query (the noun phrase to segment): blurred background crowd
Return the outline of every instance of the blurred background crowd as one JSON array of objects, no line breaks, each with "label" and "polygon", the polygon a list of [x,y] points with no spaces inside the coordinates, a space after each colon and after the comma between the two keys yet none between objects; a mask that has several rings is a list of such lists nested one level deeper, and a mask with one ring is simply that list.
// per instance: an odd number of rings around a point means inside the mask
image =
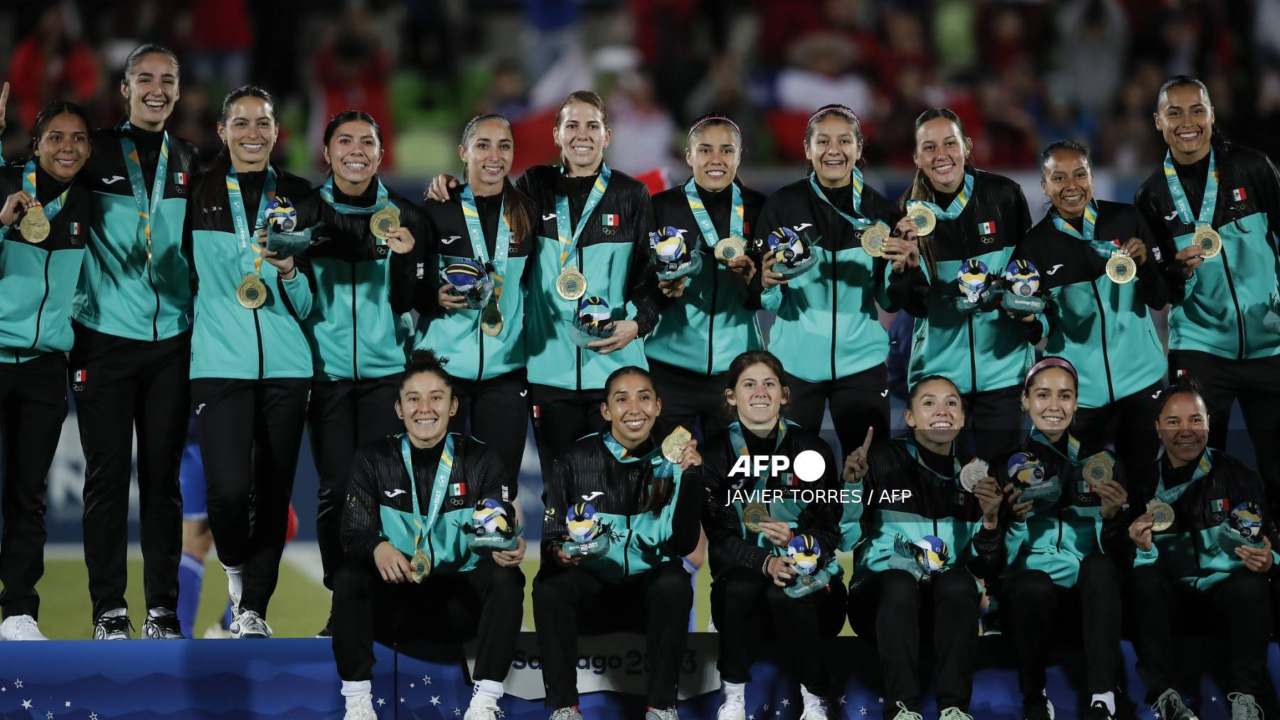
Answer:
[{"label": "blurred background crowd", "polygon": [[219,147],[214,127],[222,94],[250,80],[274,92],[283,126],[278,160],[296,173],[319,173],[319,132],[329,115],[352,106],[369,111],[383,123],[389,142],[383,169],[407,179],[455,169],[458,132],[467,118],[480,111],[500,111],[515,121],[519,168],[555,157],[549,130],[559,101],[570,90],[591,86],[609,99],[615,139],[608,156],[612,166],[632,173],[665,166],[679,178],[686,123],[709,110],[729,112],[744,128],[746,148],[744,177],[761,168],[793,167],[802,159],[801,134],[809,112],[827,102],[847,103],[862,116],[870,166],[890,172],[911,165],[912,120],[923,107],[947,105],[959,112],[973,138],[977,165],[994,170],[1034,170],[1038,149],[1052,140],[1071,136],[1095,148],[1095,164],[1120,175],[1146,175],[1159,160],[1162,146],[1150,120],[1157,87],[1171,73],[1196,73],[1211,87],[1220,127],[1233,137],[1275,155],[1280,149],[1280,29],[1280,0],[1004,0],[242,0],[8,0],[0,5],[0,70],[13,86],[4,153],[20,155],[37,109],[50,98],[67,97],[88,105],[103,126],[120,121],[118,82],[125,54],[143,40],[169,45],[183,57],[182,98],[171,130],[211,152]]}]

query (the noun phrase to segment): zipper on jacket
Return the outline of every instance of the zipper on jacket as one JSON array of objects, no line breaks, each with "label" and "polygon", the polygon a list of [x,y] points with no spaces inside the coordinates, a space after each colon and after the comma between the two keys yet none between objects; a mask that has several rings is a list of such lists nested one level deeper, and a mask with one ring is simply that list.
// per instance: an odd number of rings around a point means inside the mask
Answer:
[{"label": "zipper on jacket", "polygon": [[[582,348],[577,346],[575,342],[575,362],[576,382],[575,387],[579,393],[582,389]],[[585,277],[585,272],[583,269],[583,250],[580,244],[577,249],[578,259],[578,271]],[[578,309],[577,300],[575,303],[573,313],[576,320]]]},{"label": "zipper on jacket", "polygon": [[154,270],[151,258],[149,256],[148,261],[148,278],[152,288],[155,300],[155,311],[153,315],[153,341],[158,341],[158,318],[160,310],[160,298],[159,291],[154,278]]},{"label": "zipper on jacket", "polygon": [[44,292],[41,299],[35,319],[35,331],[32,344],[29,349],[34,350],[40,339],[42,314],[46,304],[49,294],[49,269],[51,264],[52,252],[50,251],[46,253],[46,260],[44,268]]},{"label": "zipper on jacket", "polygon": [[714,258],[712,262],[712,295],[709,313],[709,328],[707,352],[707,376],[712,375],[714,366],[714,326],[716,315],[716,304],[718,289],[718,281],[719,269]]},{"label": "zipper on jacket", "polygon": [[253,315],[258,352],[258,380],[264,379],[264,354],[262,336],[259,315],[259,308],[253,309]]},{"label": "zipper on jacket", "polygon": [[969,348],[971,375],[971,392],[975,393],[979,392],[976,369],[976,343],[974,335],[974,327],[973,314],[967,316],[967,323],[969,339]]},{"label": "zipper on jacket", "polygon": [[1107,341],[1105,310],[1102,303],[1095,279],[1091,282],[1091,286],[1098,311],[1101,327],[1100,335],[1101,337],[1101,346],[1108,391],[1109,403],[1114,403],[1116,399],[1114,391],[1112,375],[1109,359],[1109,352]]},{"label": "zipper on jacket", "polygon": [[1063,527],[1063,510],[1059,509],[1057,513],[1058,533],[1056,548],[1059,553],[1062,549]]},{"label": "zipper on jacket", "polygon": [[354,259],[349,261],[351,272],[351,303],[352,325],[352,370],[353,380],[360,380],[358,365],[358,340],[359,336],[358,325],[357,300],[356,291],[356,263]]},{"label": "zipper on jacket", "polygon": [[628,513],[626,522],[627,528],[627,536],[624,544],[623,559],[624,563],[623,568],[623,577],[629,577],[629,548],[632,537],[632,531],[631,526],[632,520],[632,516]]},{"label": "zipper on jacket", "polygon": [[1221,252],[1225,275],[1235,311],[1238,331],[1238,359],[1245,359],[1247,343],[1245,326],[1236,291],[1225,244],[1224,243]]},{"label": "zipper on jacket", "polygon": [[833,382],[837,379],[836,362],[837,332],[837,257],[835,252],[832,252],[831,275],[831,330],[830,357],[831,379]]}]

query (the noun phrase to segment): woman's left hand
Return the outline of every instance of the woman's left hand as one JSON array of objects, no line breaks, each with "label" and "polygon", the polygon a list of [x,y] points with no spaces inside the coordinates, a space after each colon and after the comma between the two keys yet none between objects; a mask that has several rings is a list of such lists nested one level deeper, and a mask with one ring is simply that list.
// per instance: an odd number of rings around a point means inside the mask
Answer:
[{"label": "woman's left hand", "polygon": [[638,324],[632,320],[615,320],[612,333],[609,337],[590,341],[588,347],[603,355],[623,348],[638,335]]},{"label": "woman's left hand", "polygon": [[415,239],[410,230],[406,227],[402,225],[388,231],[386,239],[388,246],[393,253],[402,255],[410,253],[413,249],[415,245]]},{"label": "woman's left hand", "polygon": [[684,447],[679,465],[682,471],[687,470],[693,466],[700,466],[703,462],[700,454],[697,450],[697,439],[692,439]]},{"label": "woman's left hand", "polygon": [[760,520],[757,524],[760,529],[760,534],[766,538],[769,542],[778,547],[786,547],[792,537],[792,533],[791,529],[786,522],[774,519]]},{"label": "woman's left hand", "polygon": [[502,567],[515,567],[519,566],[524,557],[527,545],[524,538],[520,537],[516,548],[504,551],[493,551],[492,556],[495,563]]}]

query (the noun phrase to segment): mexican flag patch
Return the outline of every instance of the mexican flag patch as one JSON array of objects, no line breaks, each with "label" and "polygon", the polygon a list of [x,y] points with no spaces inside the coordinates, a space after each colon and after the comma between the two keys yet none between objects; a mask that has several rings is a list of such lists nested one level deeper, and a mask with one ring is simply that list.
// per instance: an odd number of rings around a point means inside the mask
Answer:
[{"label": "mexican flag patch", "polygon": [[981,235],[992,235],[996,234],[996,223],[993,221],[989,221],[978,224],[978,233]]},{"label": "mexican flag patch", "polygon": [[173,175],[173,183],[177,186],[186,186],[188,183],[188,174],[184,172],[175,172]]},{"label": "mexican flag patch", "polygon": [[1244,201],[1247,197],[1246,189],[1242,186],[1232,190],[1231,194],[1233,201],[1238,202]]},{"label": "mexican flag patch", "polygon": [[463,482],[461,483],[454,483],[449,485],[449,496],[467,496],[467,485]]},{"label": "mexican flag patch", "polygon": [[619,227],[621,219],[619,214],[602,214],[601,218],[602,226],[607,227]]}]

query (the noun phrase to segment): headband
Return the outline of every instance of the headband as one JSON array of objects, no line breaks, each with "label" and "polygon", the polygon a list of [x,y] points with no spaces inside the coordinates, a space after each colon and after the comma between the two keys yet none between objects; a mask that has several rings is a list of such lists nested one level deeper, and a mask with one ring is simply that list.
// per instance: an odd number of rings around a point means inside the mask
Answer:
[{"label": "headband", "polygon": [[1027,373],[1023,389],[1024,395],[1029,389],[1032,381],[1037,374],[1048,369],[1055,368],[1063,369],[1069,373],[1078,386],[1079,382],[1077,371],[1073,364],[1064,358],[1052,356],[1044,358],[1035,364]]}]

